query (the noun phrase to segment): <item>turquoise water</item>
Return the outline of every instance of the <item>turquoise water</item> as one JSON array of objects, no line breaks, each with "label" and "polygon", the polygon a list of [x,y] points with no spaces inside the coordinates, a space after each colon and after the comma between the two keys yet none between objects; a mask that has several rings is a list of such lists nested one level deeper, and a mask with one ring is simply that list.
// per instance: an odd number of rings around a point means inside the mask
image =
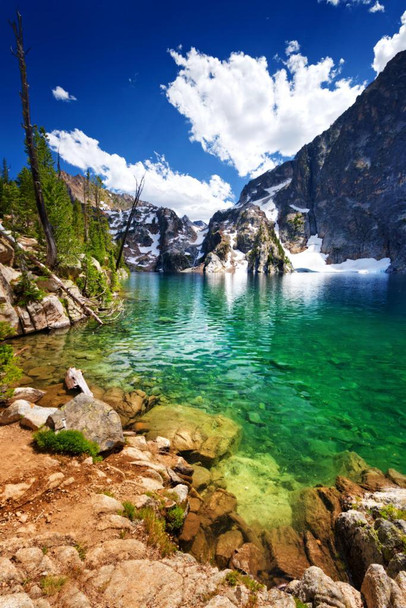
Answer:
[{"label": "turquoise water", "polygon": [[30,346],[30,365],[51,364],[52,380],[59,380],[69,364],[82,367],[89,381],[105,386],[121,385],[125,388],[141,387],[163,394],[171,401],[230,416],[242,424],[244,432],[240,453],[262,462],[269,456],[277,462],[280,474],[292,475],[299,484],[331,483],[336,472],[334,455],[345,450],[354,450],[370,464],[386,470],[390,466],[406,472],[405,432],[406,426],[406,277],[395,276],[294,274],[282,277],[254,277],[235,275],[186,275],[133,274],[126,285],[128,297],[124,316],[114,323],[101,328],[90,325],[59,335],[30,337],[25,339]]}]

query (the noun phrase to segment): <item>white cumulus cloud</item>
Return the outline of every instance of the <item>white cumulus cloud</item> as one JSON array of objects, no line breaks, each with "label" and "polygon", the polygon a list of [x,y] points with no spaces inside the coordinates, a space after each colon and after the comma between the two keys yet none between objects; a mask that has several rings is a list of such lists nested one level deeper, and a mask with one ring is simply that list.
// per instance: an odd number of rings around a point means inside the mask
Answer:
[{"label": "white cumulus cloud", "polygon": [[[334,6],[343,5],[349,7],[356,5],[364,5],[368,6],[372,4],[373,0],[325,0],[329,4]],[[376,0],[374,4],[368,10],[372,13],[381,12],[385,12],[385,7],[377,0]],[[320,2],[324,0],[319,0],[318,0]]]},{"label": "white cumulus cloud", "polygon": [[52,88],[52,93],[55,99],[59,101],[66,101],[64,102],[76,101],[77,99],[76,97],[72,95],[67,91],[60,86],[56,86],[53,90]]},{"label": "white cumulus cloud", "polygon": [[300,48],[300,45],[298,41],[296,40],[290,40],[292,41],[287,41],[286,44],[287,45],[285,51],[288,56],[294,53],[295,53],[299,52]]},{"label": "white cumulus cloud", "polygon": [[271,168],[280,161],[280,156],[290,156],[332,124],[337,117],[351,105],[364,86],[352,84],[351,79],[337,79],[340,67],[336,68],[332,59],[327,57],[314,64],[309,64],[307,58],[298,52],[299,45],[298,41],[290,41],[287,47],[288,56],[281,69],[271,75],[265,57],[255,58],[241,52],[233,52],[226,61],[206,55],[193,48],[185,55],[173,50],[169,51],[179,69],[175,80],[163,88],[169,102],[190,121],[190,140],[201,144],[203,149],[235,167],[241,176],[254,175]]},{"label": "white cumulus cloud", "polygon": [[384,12],[385,10],[385,9],[384,5],[379,2],[379,0],[376,0],[375,4],[369,8],[369,12],[373,13],[380,12]]},{"label": "white cumulus cloud", "polygon": [[218,175],[212,175],[208,181],[201,181],[187,174],[182,174],[171,169],[164,157],[157,155],[155,161],[147,160],[143,162],[139,161],[133,164],[128,163],[125,158],[116,154],[111,154],[101,149],[97,140],[88,136],[78,128],[70,132],[57,129],[47,134],[51,149],[59,152],[61,158],[70,164],[84,171],[90,169],[102,177],[105,186],[109,189],[121,192],[134,193],[136,183],[145,173],[145,182],[142,198],[159,206],[165,206],[173,209],[181,216],[186,214],[193,220],[201,219],[208,220],[216,210],[227,208],[235,201],[229,184],[221,179]]},{"label": "white cumulus cloud", "polygon": [[390,59],[391,59],[400,51],[406,50],[406,10],[401,17],[401,26],[398,33],[395,33],[392,37],[386,36],[380,39],[374,47],[374,60],[372,64],[373,69],[378,73],[383,70]]}]

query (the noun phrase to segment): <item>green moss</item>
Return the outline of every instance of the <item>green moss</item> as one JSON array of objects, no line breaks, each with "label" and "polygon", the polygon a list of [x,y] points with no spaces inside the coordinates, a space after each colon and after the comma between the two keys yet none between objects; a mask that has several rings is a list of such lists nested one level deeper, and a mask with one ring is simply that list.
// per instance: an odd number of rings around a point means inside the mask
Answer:
[{"label": "green moss", "polygon": [[395,520],[406,520],[406,510],[396,508],[394,505],[391,504],[379,509],[378,513],[381,518],[392,521]]},{"label": "green moss", "polygon": [[34,432],[34,442],[39,451],[72,455],[77,455],[85,453],[90,455],[95,458],[99,451],[99,446],[95,443],[87,440],[81,432],[76,430],[63,430],[57,433],[51,430]]},{"label": "green moss", "polygon": [[293,598],[295,602],[296,608],[307,608],[307,605],[302,602],[297,597],[293,597]]}]

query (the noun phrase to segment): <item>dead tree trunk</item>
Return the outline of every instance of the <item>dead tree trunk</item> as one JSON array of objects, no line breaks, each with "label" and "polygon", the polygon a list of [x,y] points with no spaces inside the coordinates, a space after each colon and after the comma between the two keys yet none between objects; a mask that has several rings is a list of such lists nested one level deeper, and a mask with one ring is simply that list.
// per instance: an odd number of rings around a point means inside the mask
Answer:
[{"label": "dead tree trunk", "polygon": [[41,184],[37,153],[34,141],[33,131],[33,127],[31,123],[29,99],[29,86],[27,80],[27,74],[25,58],[26,54],[23,43],[22,15],[17,12],[17,23],[12,21],[11,25],[16,39],[16,52],[12,51],[18,60],[21,80],[22,89],[20,95],[22,103],[23,119],[23,128],[24,128],[29,159],[34,185],[34,189],[37,208],[41,223],[45,234],[47,249],[47,263],[50,268],[54,268],[57,260],[57,250],[52,228],[47,215]]},{"label": "dead tree trunk", "polygon": [[74,368],[69,368],[66,373],[65,378],[65,384],[69,390],[74,389],[79,389],[83,393],[88,396],[93,397],[93,394],[89,388],[84,378],[82,371],[78,369]]},{"label": "dead tree trunk", "polygon": [[130,227],[137,207],[139,203],[142,191],[144,186],[145,176],[143,176],[139,183],[137,181],[136,189],[131,209],[129,214],[122,241],[120,245],[119,252],[117,257],[116,266],[116,271],[120,266],[124,248]]}]

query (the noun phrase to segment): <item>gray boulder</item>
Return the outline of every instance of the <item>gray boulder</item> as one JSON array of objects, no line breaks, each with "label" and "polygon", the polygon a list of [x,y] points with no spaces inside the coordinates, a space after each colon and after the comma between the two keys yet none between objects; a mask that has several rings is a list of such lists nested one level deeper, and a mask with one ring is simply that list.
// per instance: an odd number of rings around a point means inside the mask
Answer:
[{"label": "gray boulder", "polygon": [[406,605],[406,591],[402,586],[402,581],[394,580],[389,577],[385,571],[382,565],[376,564],[372,564],[368,569],[361,588],[361,591],[365,599],[367,608],[404,608]]},{"label": "gray boulder", "polygon": [[321,607],[325,608],[329,607],[336,608],[362,608],[363,606],[360,592],[347,583],[339,582],[334,582],[331,578],[324,574],[320,568],[313,566],[306,570],[300,581],[291,581],[286,590],[299,598],[301,602],[308,603],[314,608]]},{"label": "gray boulder", "polygon": [[7,425],[19,421],[22,426],[35,430],[36,430],[45,424],[49,416],[55,413],[58,409],[54,408],[47,408],[38,406],[23,399],[18,399],[0,414],[0,425]]},{"label": "gray boulder", "polygon": [[107,404],[95,398],[81,394],[70,401],[48,418],[47,425],[56,432],[62,430],[77,430],[82,432],[87,439],[98,444],[101,452],[110,451],[124,446],[124,439],[122,427],[119,415]]}]

